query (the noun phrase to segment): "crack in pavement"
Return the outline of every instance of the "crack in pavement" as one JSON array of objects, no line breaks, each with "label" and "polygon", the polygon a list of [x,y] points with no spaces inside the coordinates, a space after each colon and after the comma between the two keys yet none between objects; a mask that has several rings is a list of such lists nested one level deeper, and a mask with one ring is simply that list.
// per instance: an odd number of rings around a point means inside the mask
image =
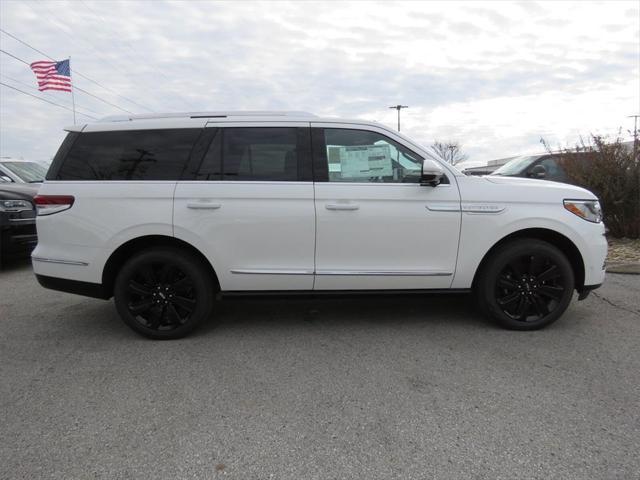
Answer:
[{"label": "crack in pavement", "polygon": [[630,309],[626,307],[622,306],[619,305],[605,297],[592,291],[592,295],[610,305],[621,310],[631,313],[636,316],[640,317],[640,312],[635,310]]}]

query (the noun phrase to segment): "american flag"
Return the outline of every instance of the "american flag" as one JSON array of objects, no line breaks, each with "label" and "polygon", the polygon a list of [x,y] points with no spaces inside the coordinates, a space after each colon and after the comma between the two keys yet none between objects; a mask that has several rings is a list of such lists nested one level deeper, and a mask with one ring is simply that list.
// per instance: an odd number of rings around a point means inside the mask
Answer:
[{"label": "american flag", "polygon": [[70,62],[68,59],[60,61],[37,61],[30,64],[31,68],[37,77],[38,87],[39,91],[54,90],[71,92],[71,81]]}]

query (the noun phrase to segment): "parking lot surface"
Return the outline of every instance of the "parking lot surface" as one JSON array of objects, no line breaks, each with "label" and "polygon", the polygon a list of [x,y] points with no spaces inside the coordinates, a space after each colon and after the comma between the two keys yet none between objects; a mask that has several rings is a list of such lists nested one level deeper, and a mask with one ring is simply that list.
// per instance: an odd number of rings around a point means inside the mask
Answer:
[{"label": "parking lot surface", "polygon": [[226,300],[217,304],[217,323],[212,322],[185,340],[166,342],[150,341],[137,336],[118,319],[113,303],[49,291],[38,286],[29,264],[22,261],[0,272],[0,423],[1,427],[0,478],[84,478],[401,479],[625,479],[638,478],[640,459],[640,276],[609,275],[604,286],[584,302],[574,302],[562,319],[542,332],[514,332],[502,330],[480,319],[465,295],[332,299]]}]

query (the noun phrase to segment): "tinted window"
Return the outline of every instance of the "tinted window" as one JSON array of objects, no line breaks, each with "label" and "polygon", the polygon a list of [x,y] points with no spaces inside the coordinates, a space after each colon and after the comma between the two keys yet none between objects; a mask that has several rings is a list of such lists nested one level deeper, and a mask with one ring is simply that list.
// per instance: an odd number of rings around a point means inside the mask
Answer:
[{"label": "tinted window", "polygon": [[545,178],[551,180],[566,181],[566,175],[563,169],[559,164],[557,159],[552,158],[548,158],[541,161],[540,164],[544,166],[546,171],[546,175]]},{"label": "tinted window", "polygon": [[344,129],[324,129],[328,174],[329,182],[372,182],[395,183],[416,183],[420,181],[422,158],[396,142],[385,136],[372,131]]},{"label": "tinted window", "polygon": [[78,136],[57,173],[55,179],[68,180],[179,180],[192,148],[202,129],[167,129],[165,130],[145,130],[85,133]]},{"label": "tinted window", "polygon": [[197,180],[209,180],[221,178],[225,180],[282,181],[295,181],[299,179],[299,162],[302,155],[298,148],[299,140],[299,135],[308,134],[308,129],[271,127],[257,127],[253,128],[221,128],[215,135],[198,171]]},{"label": "tinted window", "polygon": [[18,162],[6,161],[1,163],[2,165],[17,176],[26,183],[35,183],[44,181],[47,169],[41,165],[31,162]]}]

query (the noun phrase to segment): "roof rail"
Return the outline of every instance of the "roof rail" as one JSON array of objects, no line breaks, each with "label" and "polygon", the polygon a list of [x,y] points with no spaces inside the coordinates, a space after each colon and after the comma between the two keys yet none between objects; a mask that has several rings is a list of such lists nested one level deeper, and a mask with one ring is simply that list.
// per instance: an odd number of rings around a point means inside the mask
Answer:
[{"label": "roof rail", "polygon": [[300,111],[215,111],[213,112],[188,112],[166,113],[135,114],[131,115],[114,115],[105,117],[98,120],[100,122],[109,122],[128,121],[158,119],[173,118],[222,118],[247,116],[270,117],[276,116],[293,117],[316,117],[312,113]]}]

